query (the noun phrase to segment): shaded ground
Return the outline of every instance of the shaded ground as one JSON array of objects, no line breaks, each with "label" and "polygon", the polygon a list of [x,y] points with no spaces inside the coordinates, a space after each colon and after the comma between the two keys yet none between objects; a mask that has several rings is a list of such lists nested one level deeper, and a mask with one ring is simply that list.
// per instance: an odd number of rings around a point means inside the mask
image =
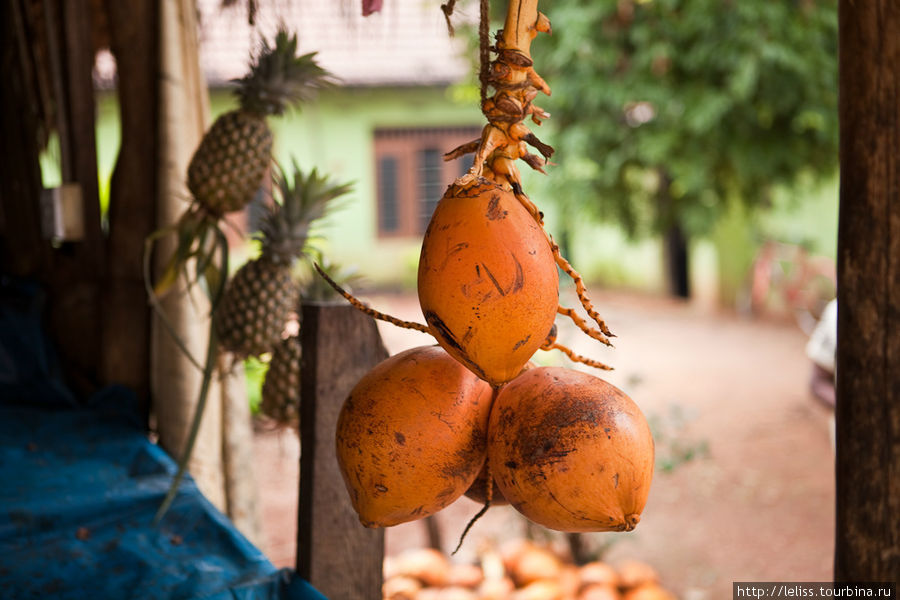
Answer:
[{"label": "shaded ground", "polygon": [[[664,585],[686,600],[731,598],[731,581],[814,581],[831,579],[834,527],[833,457],[828,428],[829,413],[807,394],[808,361],[804,355],[805,335],[792,325],[745,320],[662,299],[615,293],[593,292],[594,302],[617,337],[615,349],[608,349],[568,327],[561,327],[560,340],[579,352],[615,366],[615,372],[600,374],[624,390],[640,405],[656,430],[658,467],[641,523],[633,533],[595,535],[588,541],[612,563],[631,558],[648,562],[660,572]],[[256,439],[267,542],[262,547],[277,565],[293,565],[296,525],[298,445],[293,433],[260,433]],[[472,560],[481,544],[525,535],[525,521],[511,507],[492,508],[473,528],[455,560]],[[438,514],[445,550],[452,550],[467,521],[480,507],[464,498]],[[387,530],[387,554],[426,544],[424,523],[414,522]],[[375,307],[405,319],[422,320],[415,297],[380,295],[365,299]],[[391,353],[431,341],[427,336],[384,325],[380,330]],[[537,362],[563,364],[559,353],[538,353]],[[578,302],[563,293],[563,305],[575,306]],[[678,463],[688,451],[694,453],[694,459]]]}]

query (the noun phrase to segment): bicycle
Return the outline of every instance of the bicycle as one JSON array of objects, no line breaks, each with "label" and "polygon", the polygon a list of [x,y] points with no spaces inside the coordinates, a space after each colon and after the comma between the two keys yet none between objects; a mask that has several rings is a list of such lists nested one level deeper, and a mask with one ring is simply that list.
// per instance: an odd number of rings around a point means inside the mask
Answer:
[{"label": "bicycle", "polygon": [[836,268],[833,260],[825,256],[811,254],[805,246],[767,239],[762,245],[751,266],[747,282],[738,297],[738,309],[740,313],[754,317],[792,317],[807,336],[811,333],[828,302],[836,296]]}]

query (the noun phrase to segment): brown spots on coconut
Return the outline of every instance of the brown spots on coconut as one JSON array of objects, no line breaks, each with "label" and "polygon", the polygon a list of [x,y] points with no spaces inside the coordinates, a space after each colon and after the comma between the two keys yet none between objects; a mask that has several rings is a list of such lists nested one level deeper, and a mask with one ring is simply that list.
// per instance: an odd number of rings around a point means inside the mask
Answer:
[{"label": "brown spots on coconut", "polygon": [[369,527],[391,526],[433,514],[455,500],[467,490],[484,464],[491,388],[438,346],[412,348],[386,359],[361,379],[353,389],[339,416],[336,438],[338,462],[353,505],[363,524]]},{"label": "brown spots on coconut", "polygon": [[542,367],[528,370],[505,386],[497,396],[489,427],[488,455],[493,475],[502,494],[521,512],[530,519],[549,528],[564,531],[630,531],[636,526],[647,499],[653,471],[654,447],[649,427],[638,406],[617,388],[594,376],[564,368]]},{"label": "brown spots on coconut", "polygon": [[418,292],[421,308],[432,333],[446,351],[492,385],[500,385],[514,378],[543,342],[541,335],[552,328],[558,305],[558,271],[551,247],[543,230],[512,192],[485,179],[478,179],[473,186],[451,185],[436,208],[422,244],[418,275]]}]

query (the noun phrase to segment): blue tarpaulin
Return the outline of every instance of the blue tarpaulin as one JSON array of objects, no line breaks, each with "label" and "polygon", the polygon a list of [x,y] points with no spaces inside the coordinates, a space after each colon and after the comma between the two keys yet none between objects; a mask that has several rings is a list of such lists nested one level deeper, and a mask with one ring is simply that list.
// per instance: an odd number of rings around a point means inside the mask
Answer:
[{"label": "blue tarpaulin", "polygon": [[33,291],[4,284],[0,311],[0,598],[109,599],[142,598],[171,598],[324,600],[323,596],[288,569],[279,570],[201,495],[191,479],[187,477],[165,518],[157,526],[151,522],[175,474],[176,465],[166,453],[148,440],[137,417],[135,396],[125,388],[107,388],[85,402],[75,399],[59,378],[38,321]]}]

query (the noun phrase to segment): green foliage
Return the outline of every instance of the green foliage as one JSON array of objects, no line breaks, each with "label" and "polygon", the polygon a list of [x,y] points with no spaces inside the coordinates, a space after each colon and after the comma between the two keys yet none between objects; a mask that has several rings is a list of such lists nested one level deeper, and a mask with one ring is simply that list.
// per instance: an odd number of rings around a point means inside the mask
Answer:
[{"label": "green foliage", "polygon": [[764,204],[775,185],[790,185],[802,174],[831,174],[837,165],[837,20],[835,0],[728,2],[717,0],[629,0],[609,1],[557,0],[546,9],[553,23],[553,36],[538,38],[532,48],[537,70],[553,87],[553,97],[539,101],[552,114],[557,166],[550,175],[560,190],[554,195],[561,202],[588,204],[596,215],[621,223],[632,234],[659,229],[676,220],[691,233],[708,233],[731,198],[739,198],[751,206]]},{"label": "green foliage", "polygon": [[647,422],[653,435],[653,442],[656,448],[656,471],[663,473],[670,473],[682,465],[701,458],[709,458],[709,443],[705,440],[692,439],[687,431],[690,423],[696,416],[678,404],[671,404],[663,414],[655,413],[647,415]]},{"label": "green foliage", "polygon": [[251,410],[251,414],[255,415],[259,414],[261,401],[261,392],[262,386],[268,367],[268,363],[253,357],[250,357],[244,360],[245,381],[248,399]]},{"label": "green foliage", "polygon": [[708,441],[691,439],[685,432],[689,423],[694,417],[677,404],[669,406],[666,414],[650,414],[647,418],[653,437],[656,455],[655,467],[658,472],[670,473],[680,466],[699,458],[707,458],[709,454]]}]

